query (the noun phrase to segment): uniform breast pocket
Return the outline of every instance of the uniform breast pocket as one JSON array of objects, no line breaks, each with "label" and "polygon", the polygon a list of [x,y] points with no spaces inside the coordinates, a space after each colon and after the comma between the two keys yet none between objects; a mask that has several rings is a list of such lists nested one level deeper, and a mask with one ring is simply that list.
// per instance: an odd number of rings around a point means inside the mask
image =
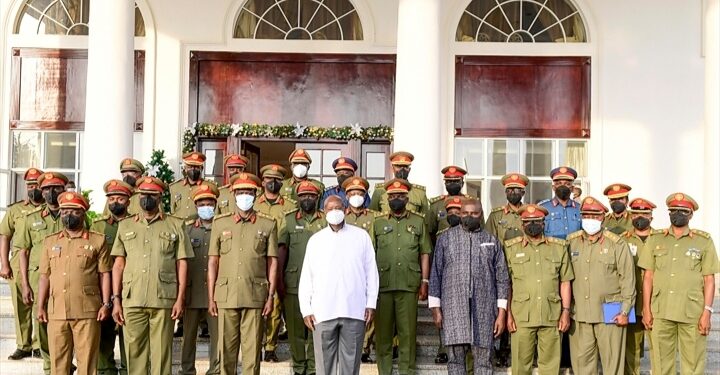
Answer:
[{"label": "uniform breast pocket", "polygon": [[663,248],[657,248],[653,250],[653,256],[656,270],[661,270],[665,269],[668,265],[669,251]]},{"label": "uniform breast pocket", "polygon": [[558,258],[550,256],[546,256],[544,260],[544,267],[546,271],[553,279],[557,279],[561,264],[561,260]]},{"label": "uniform breast pocket", "polygon": [[381,288],[388,287],[389,285],[389,278],[390,272],[391,266],[390,268],[390,263],[384,262],[379,262],[378,264],[379,278],[379,287]]},{"label": "uniform breast pocket", "polygon": [[284,277],[284,281],[287,288],[297,288],[299,283],[300,273],[299,269],[295,266],[291,266],[286,269]]},{"label": "uniform breast pocket", "polygon": [[159,272],[158,277],[159,277],[159,281],[157,290],[158,294],[158,298],[167,299],[175,299],[177,296],[177,281],[175,273],[169,272]]},{"label": "uniform breast pocket", "polygon": [[97,258],[97,254],[93,248],[88,246],[83,246],[76,250],[75,254],[77,258],[78,265],[83,269],[85,269],[92,266]]},{"label": "uniform breast pocket", "polygon": [[221,254],[226,254],[230,252],[232,247],[232,233],[223,233],[221,236],[219,249]]},{"label": "uniform breast pocket", "polygon": [[83,312],[95,312],[100,308],[101,304],[101,295],[100,290],[98,285],[91,285],[87,286],[83,286]]},{"label": "uniform breast pocket", "polygon": [[514,256],[509,259],[509,265],[511,269],[512,273],[514,277],[520,279],[524,278],[526,271],[527,265],[531,257],[525,255],[519,256],[521,254],[514,254]]},{"label": "uniform breast pocket", "polygon": [[254,242],[254,246],[256,253],[263,255],[266,253],[267,245],[267,240],[268,234],[265,232],[258,232],[255,236]]},{"label": "uniform breast pocket", "polygon": [[614,256],[611,254],[603,254],[599,257],[599,261],[601,268],[602,266],[605,273],[606,274],[615,274],[617,271],[617,265]]},{"label": "uniform breast pocket", "polygon": [[138,241],[136,232],[128,232],[117,235],[121,240],[124,247],[126,253],[130,253],[131,251],[137,249],[142,248],[135,243]]},{"label": "uniform breast pocket", "polygon": [[174,254],[175,250],[175,245],[177,241],[177,235],[174,233],[164,232],[160,232],[159,236],[160,238],[160,243],[161,251],[166,254]]}]

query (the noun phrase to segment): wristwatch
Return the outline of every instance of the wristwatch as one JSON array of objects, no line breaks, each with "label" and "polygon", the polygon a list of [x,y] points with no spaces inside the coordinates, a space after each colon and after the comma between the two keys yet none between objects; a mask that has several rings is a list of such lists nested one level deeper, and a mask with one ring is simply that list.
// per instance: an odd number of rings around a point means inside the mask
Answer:
[{"label": "wristwatch", "polygon": [[110,302],[111,303],[116,299],[120,300],[123,298],[119,295],[111,295]]},{"label": "wristwatch", "polygon": [[711,314],[715,312],[713,308],[710,306],[706,305],[705,304],[704,309],[710,312]]},{"label": "wristwatch", "polygon": [[113,304],[112,300],[108,302],[103,304],[104,307],[108,309],[112,309],[113,308]]},{"label": "wristwatch", "polygon": [[422,279],[421,282],[427,284],[429,284],[429,280],[427,279]]}]

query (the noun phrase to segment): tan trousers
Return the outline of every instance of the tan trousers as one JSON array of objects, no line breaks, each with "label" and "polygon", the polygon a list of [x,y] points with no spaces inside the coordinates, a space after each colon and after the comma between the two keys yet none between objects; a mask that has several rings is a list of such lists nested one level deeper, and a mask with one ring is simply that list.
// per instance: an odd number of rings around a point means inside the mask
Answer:
[{"label": "tan trousers", "polygon": [[590,375],[599,373],[597,365],[599,354],[603,374],[622,374],[624,367],[626,328],[617,326],[613,324],[597,323],[586,323],[573,321],[570,328],[569,337],[571,360],[573,372],[577,374]]},{"label": "tan trousers", "polygon": [[653,354],[651,357],[656,363],[653,367],[653,373],[662,374],[676,374],[676,354],[679,348],[680,360],[680,373],[684,375],[699,375],[705,373],[705,369],[707,354],[706,348],[707,344],[707,336],[701,336],[698,330],[696,323],[683,323],[662,319],[654,319],[652,331],[651,331],[653,350]]},{"label": "tan trousers", "polygon": [[209,368],[205,375],[215,375],[220,374],[218,353],[217,349],[218,343],[218,319],[209,315],[206,309],[195,308],[185,309],[183,316],[184,325],[181,354],[181,366],[180,375],[193,375],[197,374],[195,364],[197,348],[197,342],[198,328],[202,319],[206,318],[210,336],[209,351]]},{"label": "tan trousers", "polygon": [[96,371],[98,355],[98,347],[100,339],[100,323],[94,319],[79,319],[77,320],[49,320],[47,326],[49,338],[49,344],[51,367],[51,374],[69,374],[72,365],[73,351],[77,360],[77,375],[95,375]]},{"label": "tan trousers", "polygon": [[260,357],[264,332],[263,327],[262,309],[241,308],[241,309],[219,309],[218,325],[220,346],[219,350],[220,370],[221,375],[236,375],[239,350],[242,350],[242,375],[260,374]]},{"label": "tan trousers", "polygon": [[169,375],[172,370],[172,354],[174,322],[171,318],[171,309],[130,307],[124,309],[125,326],[123,330],[127,357],[128,375]]},{"label": "tan trousers", "polygon": [[282,318],[283,307],[280,299],[276,294],[273,298],[273,310],[267,320],[266,329],[265,336],[266,334],[265,349],[267,351],[275,351],[277,347],[278,336],[280,329]]},{"label": "tan trousers", "polygon": [[534,355],[537,349],[538,357],[537,361],[539,374],[557,374],[560,368],[561,350],[561,332],[554,326],[549,327],[518,327],[516,332],[511,334],[511,343],[512,375],[521,375],[532,374],[533,361]]},{"label": "tan trousers", "polygon": [[637,323],[632,323],[627,326],[625,362],[625,375],[640,375],[640,362],[644,352],[644,340],[645,332],[643,323],[640,321],[641,317],[637,316]]}]

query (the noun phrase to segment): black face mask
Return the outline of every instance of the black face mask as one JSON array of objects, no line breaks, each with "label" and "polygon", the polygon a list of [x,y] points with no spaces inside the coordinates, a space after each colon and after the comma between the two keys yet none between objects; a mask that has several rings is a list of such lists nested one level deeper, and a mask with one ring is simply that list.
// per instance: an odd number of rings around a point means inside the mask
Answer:
[{"label": "black face mask", "polygon": [[83,223],[82,217],[70,214],[68,214],[61,217],[63,225],[68,229],[73,230],[77,230],[81,228]]},{"label": "black face mask", "polygon": [[521,202],[523,196],[519,193],[509,193],[507,194],[506,195],[507,201],[511,204],[516,206],[517,205]]},{"label": "black face mask", "polygon": [[141,196],[139,203],[140,203],[140,207],[145,211],[148,212],[152,212],[158,208],[158,203],[159,203],[157,198],[147,195],[145,196]]},{"label": "black face mask", "polygon": [[531,222],[524,226],[524,230],[526,234],[530,237],[536,237],[542,234],[544,230],[544,226],[542,223],[538,222]]},{"label": "black face mask", "polygon": [[58,200],[59,194],[56,190],[52,189],[49,189],[44,192],[42,192],[42,196],[47,204],[55,206],[58,205]]},{"label": "black face mask", "polygon": [[398,178],[402,179],[407,180],[409,175],[409,169],[402,168],[404,169],[402,169],[397,170],[394,174],[396,178]]},{"label": "black face mask", "polygon": [[201,174],[201,170],[197,169],[191,169],[186,172],[186,173],[189,179],[193,181],[198,181],[200,178]]},{"label": "black face mask", "polygon": [[454,215],[447,215],[446,219],[450,227],[454,227],[460,224],[461,220],[459,215],[452,214]]},{"label": "black face mask", "polygon": [[644,217],[637,217],[632,220],[632,224],[635,229],[640,230],[646,230],[650,225],[650,221],[648,218]]},{"label": "black face mask", "polygon": [[349,178],[352,177],[349,175],[339,175],[337,176],[338,186],[342,187],[343,183]]},{"label": "black face mask", "polygon": [[136,185],[137,180],[134,176],[128,175],[127,175],[123,177],[123,181],[133,187],[137,186]]},{"label": "black face mask", "polygon": [[108,206],[109,211],[114,215],[117,216],[121,216],[125,214],[128,208],[124,205],[119,203],[113,203]]},{"label": "black face mask", "polygon": [[617,200],[610,202],[610,206],[614,214],[620,214],[626,210],[626,205],[622,202]]},{"label": "black face mask", "polygon": [[463,184],[459,182],[447,182],[449,183],[445,183],[445,188],[449,195],[454,196],[459,195],[462,188]]},{"label": "black face mask", "polygon": [[43,201],[43,197],[42,192],[40,189],[33,189],[28,191],[28,196],[31,201],[36,203],[40,203]]},{"label": "black face mask", "polygon": [[265,185],[265,189],[269,192],[273,194],[277,194],[280,190],[282,186],[282,182],[275,180],[274,180],[267,182]]},{"label": "black face mask", "polygon": [[673,211],[671,211],[669,215],[670,217],[671,224],[676,227],[684,227],[688,225],[690,219],[688,215],[681,211],[677,210]]},{"label": "black face mask", "polygon": [[464,228],[470,231],[474,231],[480,228],[480,217],[466,216],[461,218],[461,222]]},{"label": "black face mask", "polygon": [[404,210],[408,202],[404,199],[398,198],[394,198],[396,199],[391,199],[388,201],[390,208],[393,212],[400,212]]},{"label": "black face mask", "polygon": [[570,188],[564,185],[561,185],[555,189],[555,193],[557,198],[561,200],[568,200],[570,196],[571,192]]},{"label": "black face mask", "polygon": [[307,213],[310,213],[316,211],[317,201],[316,199],[301,199],[300,202],[300,206],[303,211]]}]

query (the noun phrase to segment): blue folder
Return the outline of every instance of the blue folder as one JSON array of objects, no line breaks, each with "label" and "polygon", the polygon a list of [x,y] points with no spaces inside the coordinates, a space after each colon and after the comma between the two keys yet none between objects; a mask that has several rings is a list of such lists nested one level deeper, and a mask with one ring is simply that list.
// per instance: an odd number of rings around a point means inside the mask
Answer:
[{"label": "blue folder", "polygon": [[[613,321],[614,317],[620,314],[622,306],[622,302],[610,302],[608,303],[604,303],[602,304],[604,319],[604,323],[609,324],[614,324],[615,322]],[[629,323],[636,323],[635,309],[633,306],[628,314]]]}]

